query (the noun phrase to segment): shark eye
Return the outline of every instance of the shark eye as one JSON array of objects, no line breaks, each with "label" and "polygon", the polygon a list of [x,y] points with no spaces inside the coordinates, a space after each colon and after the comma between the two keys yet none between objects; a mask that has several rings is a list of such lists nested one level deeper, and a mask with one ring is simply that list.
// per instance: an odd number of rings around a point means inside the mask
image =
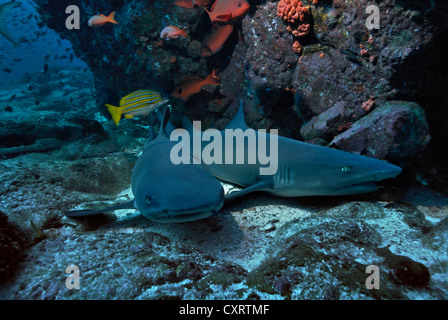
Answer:
[{"label": "shark eye", "polygon": [[145,200],[146,204],[149,206],[151,204],[151,200],[150,196],[146,195]]},{"label": "shark eye", "polygon": [[341,172],[346,173],[347,173],[351,172],[352,168],[348,166],[344,166],[341,168]]}]

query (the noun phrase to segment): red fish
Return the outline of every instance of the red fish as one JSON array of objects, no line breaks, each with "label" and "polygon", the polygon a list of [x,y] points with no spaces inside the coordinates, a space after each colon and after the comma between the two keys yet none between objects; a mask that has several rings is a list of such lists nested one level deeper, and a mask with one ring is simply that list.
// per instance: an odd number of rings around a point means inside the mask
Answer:
[{"label": "red fish", "polygon": [[106,16],[102,14],[98,14],[91,17],[88,22],[88,26],[95,27],[101,26],[109,22],[112,23],[117,24],[117,22],[114,18],[116,12],[114,11],[108,16]]},{"label": "red fish", "polygon": [[233,30],[233,25],[229,24],[230,25],[216,25],[216,27],[212,28],[212,33],[206,34],[204,38],[202,43],[202,47],[201,56],[204,57],[210,56],[216,53],[221,50],[224,44],[232,32]]},{"label": "red fish", "polygon": [[219,78],[215,74],[214,69],[211,74],[205,79],[198,77],[188,77],[183,79],[175,88],[172,93],[172,96],[179,98],[181,98],[186,101],[192,94],[199,93],[204,85],[220,85]]},{"label": "red fish", "polygon": [[211,2],[211,0],[193,0],[193,6],[198,7],[203,7],[209,5]]},{"label": "red fish", "polygon": [[192,0],[178,0],[174,2],[175,5],[186,9],[192,9],[194,8]]},{"label": "red fish", "polygon": [[233,20],[241,19],[248,13],[250,6],[247,0],[216,0],[212,7],[210,11],[206,10],[208,13],[212,22],[213,23],[217,22],[228,23],[235,21]]},{"label": "red fish", "polygon": [[187,27],[182,30],[174,26],[167,26],[162,30],[160,34],[160,38],[167,40],[175,38],[178,38],[179,36],[188,37],[188,35],[185,31],[189,28]]},{"label": "red fish", "polygon": [[211,0],[176,0],[174,4],[180,7],[187,9],[193,9],[199,7],[203,7],[209,5],[211,2]]}]

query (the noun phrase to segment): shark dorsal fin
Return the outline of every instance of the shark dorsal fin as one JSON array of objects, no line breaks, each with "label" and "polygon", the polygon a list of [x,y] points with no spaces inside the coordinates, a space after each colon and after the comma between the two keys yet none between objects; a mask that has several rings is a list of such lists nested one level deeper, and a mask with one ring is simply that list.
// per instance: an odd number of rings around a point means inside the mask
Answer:
[{"label": "shark dorsal fin", "polygon": [[165,107],[165,109],[162,117],[160,126],[158,134],[156,139],[167,138],[167,134],[165,132],[165,127],[166,127],[170,117],[171,111],[170,107]]},{"label": "shark dorsal fin", "polygon": [[244,117],[244,104],[242,100],[241,100],[239,109],[237,113],[231,121],[225,128],[226,129],[236,129],[238,128],[243,130],[249,129],[249,128],[246,123]]}]

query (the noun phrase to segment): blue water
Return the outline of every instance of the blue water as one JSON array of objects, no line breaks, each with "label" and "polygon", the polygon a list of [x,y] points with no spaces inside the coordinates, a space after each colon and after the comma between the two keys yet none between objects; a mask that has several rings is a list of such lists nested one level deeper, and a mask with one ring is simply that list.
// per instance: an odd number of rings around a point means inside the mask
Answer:
[{"label": "blue water", "polygon": [[[16,41],[20,43],[20,47],[14,48],[14,45],[0,35],[0,82],[7,80],[16,80],[21,79],[25,72],[42,72],[44,64],[47,63],[49,68],[56,67],[85,67],[85,63],[75,57],[70,63],[70,54],[74,54],[70,42],[62,39],[52,30],[45,27],[39,28],[38,24],[39,20],[37,12],[32,4],[31,0],[21,0],[22,5],[12,10],[7,20],[9,32]],[[0,5],[10,1],[8,0],[0,0]],[[8,69],[12,72],[6,72],[2,69]],[[48,60],[45,61],[46,55]]]}]

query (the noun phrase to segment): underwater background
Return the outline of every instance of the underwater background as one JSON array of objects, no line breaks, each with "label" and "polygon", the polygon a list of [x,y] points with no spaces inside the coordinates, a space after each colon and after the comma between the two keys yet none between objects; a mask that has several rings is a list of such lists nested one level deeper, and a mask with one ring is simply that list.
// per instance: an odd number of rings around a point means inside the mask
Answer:
[{"label": "underwater background", "polygon": [[10,42],[3,37],[0,37],[0,54],[1,62],[0,66],[2,70],[0,74],[0,81],[19,80],[23,77],[24,73],[42,72],[45,64],[47,64],[51,67],[82,67],[86,66],[84,62],[76,57],[74,54],[69,41],[60,38],[55,31],[48,28],[40,22],[33,2],[29,1],[21,1],[22,4],[19,9],[11,11],[8,21],[9,29],[14,31],[14,37],[21,46],[11,50],[12,46]]},{"label": "underwater background", "polygon": [[[238,1],[222,0],[213,1],[133,0],[37,0],[1,1],[0,6],[0,271],[0,299],[295,299],[448,299],[448,157],[447,138],[448,65],[446,61],[448,26],[448,4],[443,1],[332,1],[258,0],[242,1],[249,9],[239,12]],[[384,181],[376,192],[354,196],[281,198],[259,192],[228,204],[207,219],[183,223],[165,224],[150,221],[131,208],[74,220],[63,213],[73,209],[97,209],[132,200],[131,172],[150,135],[150,113],[163,98],[172,108],[172,123],[180,124],[182,115],[201,121],[203,130],[212,126],[222,130],[234,117],[242,100],[247,124],[254,129],[278,128],[282,136],[384,160],[404,168],[396,179]],[[120,107],[120,100],[138,90],[151,90],[157,99],[137,109],[146,116],[124,112],[116,125],[106,104]],[[380,289],[368,289],[366,268],[371,265],[380,267]],[[76,265],[80,272],[79,288],[67,287],[67,267]],[[379,28],[367,29],[366,22],[372,13],[365,10],[372,3],[379,9]],[[65,12],[69,5],[79,8],[79,28],[66,28],[77,19],[74,11]],[[214,24],[206,10],[223,11]],[[227,193],[235,187],[224,184]]]}]

